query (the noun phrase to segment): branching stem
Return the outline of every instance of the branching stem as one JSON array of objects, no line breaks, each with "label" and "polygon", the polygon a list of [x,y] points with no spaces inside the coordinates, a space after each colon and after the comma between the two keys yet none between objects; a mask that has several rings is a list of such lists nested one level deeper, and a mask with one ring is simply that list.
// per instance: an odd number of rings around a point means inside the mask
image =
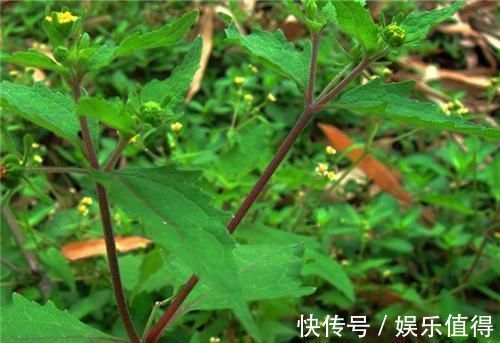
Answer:
[{"label": "branching stem", "polygon": [[[315,113],[322,109],[325,104],[334,97],[364,70],[370,62],[369,58],[364,58],[358,66],[351,71],[348,75],[323,97],[309,103],[308,101],[309,95],[313,93],[314,85],[314,76],[310,77],[305,99],[305,107],[303,112],[288,135],[278,149],[274,157],[271,161],[241,205],[230,222],[228,223],[227,228],[230,233],[234,232],[245,216],[250,208],[267,184],[269,180],[283,160],[304,129],[313,117]],[[167,308],[160,319],[147,335],[146,343],[156,343],[160,337],[163,331],[173,319],[177,311],[194,288],[198,282],[198,278],[193,274],[182,288],[173,301]],[[311,56],[311,75],[315,75],[318,43],[314,43],[314,36],[313,38],[313,52]]]}]

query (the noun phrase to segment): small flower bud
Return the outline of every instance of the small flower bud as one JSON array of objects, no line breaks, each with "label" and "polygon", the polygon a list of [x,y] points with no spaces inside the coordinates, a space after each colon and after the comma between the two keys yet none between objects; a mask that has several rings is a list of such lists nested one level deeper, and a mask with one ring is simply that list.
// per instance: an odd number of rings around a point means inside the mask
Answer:
[{"label": "small flower bud", "polygon": [[37,163],[39,164],[43,163],[43,160],[41,156],[37,154],[33,156],[33,160]]},{"label": "small flower bud", "polygon": [[171,130],[177,133],[181,131],[183,127],[183,126],[180,122],[176,122],[170,125],[171,129]]},{"label": "small flower bud", "polygon": [[248,102],[252,102],[254,99],[253,95],[251,94],[245,94],[244,96],[244,100]]},{"label": "small flower bud", "polygon": [[141,106],[140,114],[143,121],[150,124],[154,126],[158,125],[161,122],[164,112],[160,104],[154,101],[148,101]]},{"label": "small flower bud", "polygon": [[89,212],[89,210],[87,206],[82,204],[77,206],[77,211],[83,216],[87,216]]},{"label": "small flower bud", "polygon": [[383,32],[383,36],[386,43],[393,47],[399,47],[403,45],[406,38],[406,31],[400,26],[396,24],[388,24],[390,25],[386,26]]},{"label": "small flower bud", "polygon": [[69,50],[66,47],[60,46],[54,50],[54,57],[58,62],[63,63],[67,58],[69,54]]},{"label": "small flower bud", "polygon": [[240,76],[238,76],[233,79],[233,80],[236,85],[240,86],[244,84],[245,80],[245,78]]},{"label": "small flower bud", "polygon": [[272,102],[276,102],[277,100],[277,98],[272,93],[268,93],[267,98],[268,100]]},{"label": "small flower bud", "polygon": [[328,146],[324,149],[326,150],[326,154],[329,155],[333,155],[337,153],[336,149],[331,146]]},{"label": "small flower bud", "polygon": [[83,197],[80,201],[81,204],[86,205],[91,205],[93,203],[93,199],[90,197]]}]

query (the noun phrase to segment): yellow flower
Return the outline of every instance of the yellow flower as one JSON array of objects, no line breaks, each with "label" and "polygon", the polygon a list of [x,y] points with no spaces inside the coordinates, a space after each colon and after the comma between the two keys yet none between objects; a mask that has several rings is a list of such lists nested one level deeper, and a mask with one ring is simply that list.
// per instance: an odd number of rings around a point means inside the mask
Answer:
[{"label": "yellow flower", "polygon": [[268,93],[267,98],[268,100],[272,102],[276,102],[277,100],[277,98],[272,93]]},{"label": "yellow flower", "polygon": [[133,144],[137,142],[137,140],[140,136],[140,134],[136,134],[138,135],[135,135],[129,139],[129,143]]},{"label": "yellow flower", "polygon": [[317,174],[322,176],[326,176],[328,172],[328,164],[324,163],[318,163],[315,169],[315,170]]},{"label": "yellow flower", "polygon": [[442,107],[443,112],[448,116],[453,114],[461,116],[468,113],[469,112],[467,108],[465,108],[463,104],[459,100],[455,100],[449,102]]},{"label": "yellow flower", "polygon": [[340,261],[342,266],[346,266],[350,265],[350,262],[346,259],[344,259]]},{"label": "yellow flower", "polygon": [[45,15],[45,20],[49,22],[52,22],[52,17],[48,15],[46,17]]},{"label": "yellow flower", "polygon": [[391,270],[384,270],[383,275],[384,279],[385,278],[389,277],[392,273]]},{"label": "yellow flower", "polygon": [[251,94],[245,94],[244,96],[244,100],[248,102],[252,102],[254,99],[253,95]]},{"label": "yellow flower", "polygon": [[220,343],[221,341],[222,340],[218,337],[211,337],[209,341],[209,343]]},{"label": "yellow flower", "polygon": [[235,80],[233,80],[236,85],[241,85],[245,82],[245,78],[240,76],[238,76],[233,79]]},{"label": "yellow flower", "polygon": [[62,12],[56,12],[58,24],[64,24],[74,22],[78,19],[78,17],[73,15],[70,11],[66,11]]},{"label": "yellow flower", "polygon": [[326,177],[331,181],[333,181],[335,177],[335,173],[333,171],[329,171],[328,173],[327,171]]},{"label": "yellow flower", "polygon": [[87,205],[91,205],[93,203],[93,199],[90,197],[84,197],[80,200],[80,204]]},{"label": "yellow flower", "polygon": [[325,149],[327,154],[330,155],[332,155],[336,154],[337,150],[336,152],[336,149],[331,146],[327,146]]},{"label": "yellow flower", "polygon": [[249,64],[249,67],[252,73],[254,73],[254,74],[258,72],[258,68],[251,64]]},{"label": "yellow flower", "polygon": [[82,204],[77,207],[78,212],[83,216],[86,216],[89,212],[89,210],[87,206]]},{"label": "yellow flower", "polygon": [[40,146],[40,144],[35,142],[32,143],[32,148],[34,149],[38,149]]},{"label": "yellow flower", "polygon": [[38,163],[41,164],[43,161],[42,157],[40,155],[36,154],[35,156],[34,154],[33,160]]},{"label": "yellow flower", "polygon": [[182,123],[176,122],[172,124],[171,124],[170,128],[171,126],[172,131],[176,132],[180,132],[183,127]]}]

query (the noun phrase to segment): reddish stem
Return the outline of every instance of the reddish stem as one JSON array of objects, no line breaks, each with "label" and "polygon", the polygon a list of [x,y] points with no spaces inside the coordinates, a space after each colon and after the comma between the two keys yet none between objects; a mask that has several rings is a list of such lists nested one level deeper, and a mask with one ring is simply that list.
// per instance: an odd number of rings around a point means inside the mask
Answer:
[{"label": "reddish stem", "polygon": [[[357,67],[331,91],[324,96],[313,103],[307,104],[307,95],[310,91],[306,95],[306,107],[296,123],[288,135],[278,149],[274,157],[256,183],[230,222],[228,223],[227,228],[230,233],[234,232],[273,174],[276,170],[313,116],[318,111],[330,100],[335,96],[363,71],[370,61],[369,59],[363,59]],[[160,337],[163,331],[172,320],[175,314],[185,300],[198,282],[198,279],[194,274],[183,287],[157,323],[151,330],[147,336],[146,343],[156,343]],[[313,53],[311,57],[311,68],[315,69],[317,53]],[[308,90],[312,90],[314,85],[308,84]],[[310,77],[309,81],[314,83],[314,77]]]}]

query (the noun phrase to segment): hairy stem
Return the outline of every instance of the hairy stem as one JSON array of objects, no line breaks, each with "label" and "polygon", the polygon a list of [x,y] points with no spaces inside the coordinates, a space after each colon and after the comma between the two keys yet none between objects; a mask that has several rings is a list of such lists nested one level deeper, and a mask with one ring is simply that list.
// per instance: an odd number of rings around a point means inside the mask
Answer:
[{"label": "hairy stem", "polygon": [[[323,98],[321,98],[312,103],[306,105],[303,112],[288,135],[278,149],[274,157],[269,164],[241,205],[232,219],[228,224],[227,228],[230,233],[234,232],[247,213],[250,208],[264,188],[269,180],[283,160],[300,135],[303,130],[313,117],[315,112],[321,110],[323,106],[337,94],[363,71],[369,63],[370,59],[364,58],[358,66],[351,71],[338,85]],[[179,308],[194,288],[198,282],[196,275],[192,275],[182,288],[173,301],[167,308],[158,322],[151,330],[147,336],[146,343],[153,343],[157,342],[166,326],[171,322]],[[311,57],[311,64],[314,64],[315,70],[316,57],[313,53]],[[307,89],[313,89],[314,85],[309,84]],[[314,82],[314,78],[310,78],[309,83]]]},{"label": "hairy stem", "polygon": [[312,50],[310,68],[309,79],[308,86],[306,90],[305,103],[305,107],[307,107],[312,103],[314,95],[314,91],[316,72],[317,58],[319,47],[319,34],[312,34]]},{"label": "hairy stem", "polygon": [[[111,276],[113,290],[119,313],[130,341],[133,343],[139,343],[140,339],[133,325],[125,297],[121,280],[115,241],[112,225],[110,211],[107,194],[105,189],[99,182],[96,185],[98,201],[106,249],[108,264]],[[81,130],[86,156],[92,168],[96,170],[100,169],[99,163],[93,145],[87,120],[83,115],[79,117]],[[73,97],[76,104],[80,96],[80,81],[72,82]]]},{"label": "hairy stem", "polygon": [[323,106],[336,96],[341,91],[355,78],[368,66],[371,61],[369,58],[365,57],[351,72],[349,75],[348,75],[341,81],[330,91],[325,95],[317,100],[314,105],[312,111],[316,111],[320,110]]}]

